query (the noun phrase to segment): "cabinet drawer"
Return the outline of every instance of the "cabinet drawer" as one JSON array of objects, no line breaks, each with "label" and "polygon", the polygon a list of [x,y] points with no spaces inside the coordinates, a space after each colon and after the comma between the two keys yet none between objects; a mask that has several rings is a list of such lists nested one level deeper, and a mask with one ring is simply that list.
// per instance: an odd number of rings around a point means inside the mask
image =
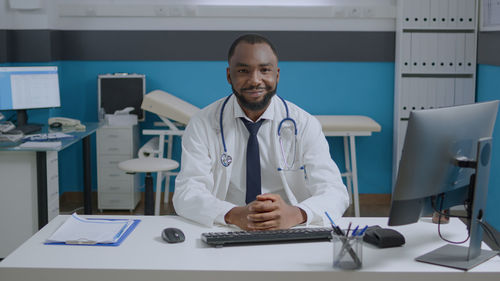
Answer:
[{"label": "cabinet drawer", "polygon": [[133,182],[131,177],[131,180],[104,180],[100,182],[99,189],[100,192],[118,193],[129,192],[129,193],[133,191]]},{"label": "cabinet drawer", "polygon": [[122,170],[121,170],[116,166],[108,166],[106,167],[102,167],[99,171],[99,179],[103,179],[101,180],[106,181],[110,180],[113,181],[118,180],[129,181],[133,181],[133,175],[129,174],[126,174],[126,172]]},{"label": "cabinet drawer", "polygon": [[135,209],[135,204],[131,193],[98,193],[98,209]]},{"label": "cabinet drawer", "polygon": [[132,152],[132,137],[130,129],[125,129],[121,128],[119,129],[115,128],[99,130],[99,148],[101,154],[109,154],[107,153],[116,154],[126,154],[130,155]]},{"label": "cabinet drawer", "polygon": [[114,167],[118,168],[118,165],[120,162],[128,160],[132,158],[130,155],[125,155],[119,154],[121,155],[103,155],[99,156],[99,163],[103,168],[106,167]]}]

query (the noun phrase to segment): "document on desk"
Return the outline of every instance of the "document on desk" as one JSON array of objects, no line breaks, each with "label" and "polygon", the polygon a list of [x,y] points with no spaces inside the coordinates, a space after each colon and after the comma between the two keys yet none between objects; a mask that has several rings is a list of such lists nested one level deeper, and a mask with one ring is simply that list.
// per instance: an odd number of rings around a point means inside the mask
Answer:
[{"label": "document on desk", "polygon": [[61,146],[63,142],[59,141],[48,141],[44,142],[36,141],[27,141],[18,146],[21,148],[56,148]]},{"label": "document on desk", "polygon": [[83,218],[74,213],[47,239],[45,244],[87,245],[111,245],[116,246],[133,230],[140,220],[122,219],[102,219],[90,218],[92,219]]}]

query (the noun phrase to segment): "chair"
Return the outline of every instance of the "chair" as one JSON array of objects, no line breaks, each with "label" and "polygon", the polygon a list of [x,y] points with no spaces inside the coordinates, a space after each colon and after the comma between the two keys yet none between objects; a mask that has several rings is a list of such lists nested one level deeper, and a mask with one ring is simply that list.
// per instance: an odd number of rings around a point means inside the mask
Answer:
[{"label": "chair", "polygon": [[[144,215],[160,215],[161,191],[161,181],[163,177],[162,173],[168,171],[175,169],[179,166],[179,162],[169,159],[152,157],[150,158],[137,158],[119,162],[118,167],[122,170],[128,173],[146,173],[145,180],[145,208]],[[156,200],[154,200],[153,189],[153,181],[151,173],[157,172],[157,181]],[[153,209],[153,202],[155,202],[154,207],[154,212]]]}]

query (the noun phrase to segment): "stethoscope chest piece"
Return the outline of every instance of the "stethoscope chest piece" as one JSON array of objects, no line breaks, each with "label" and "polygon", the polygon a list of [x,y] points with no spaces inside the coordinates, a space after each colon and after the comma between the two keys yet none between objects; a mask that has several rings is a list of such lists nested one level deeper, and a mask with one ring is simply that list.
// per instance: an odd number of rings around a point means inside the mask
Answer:
[{"label": "stethoscope chest piece", "polygon": [[228,167],[232,162],[232,157],[226,153],[223,153],[221,156],[221,163],[224,167]]}]

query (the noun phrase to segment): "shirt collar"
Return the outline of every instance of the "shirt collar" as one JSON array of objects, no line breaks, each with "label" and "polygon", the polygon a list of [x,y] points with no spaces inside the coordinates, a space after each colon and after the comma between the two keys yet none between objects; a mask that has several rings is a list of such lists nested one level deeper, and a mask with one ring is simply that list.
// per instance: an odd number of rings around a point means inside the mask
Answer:
[{"label": "shirt collar", "polygon": [[[259,119],[255,121],[257,122],[262,119],[274,120],[274,116],[275,108],[274,103],[275,105],[275,98],[273,97],[268,107],[265,111],[259,118]],[[253,122],[252,120],[248,118],[239,104],[235,95],[233,101],[234,114],[234,118],[242,118],[242,117],[248,120]]]}]

